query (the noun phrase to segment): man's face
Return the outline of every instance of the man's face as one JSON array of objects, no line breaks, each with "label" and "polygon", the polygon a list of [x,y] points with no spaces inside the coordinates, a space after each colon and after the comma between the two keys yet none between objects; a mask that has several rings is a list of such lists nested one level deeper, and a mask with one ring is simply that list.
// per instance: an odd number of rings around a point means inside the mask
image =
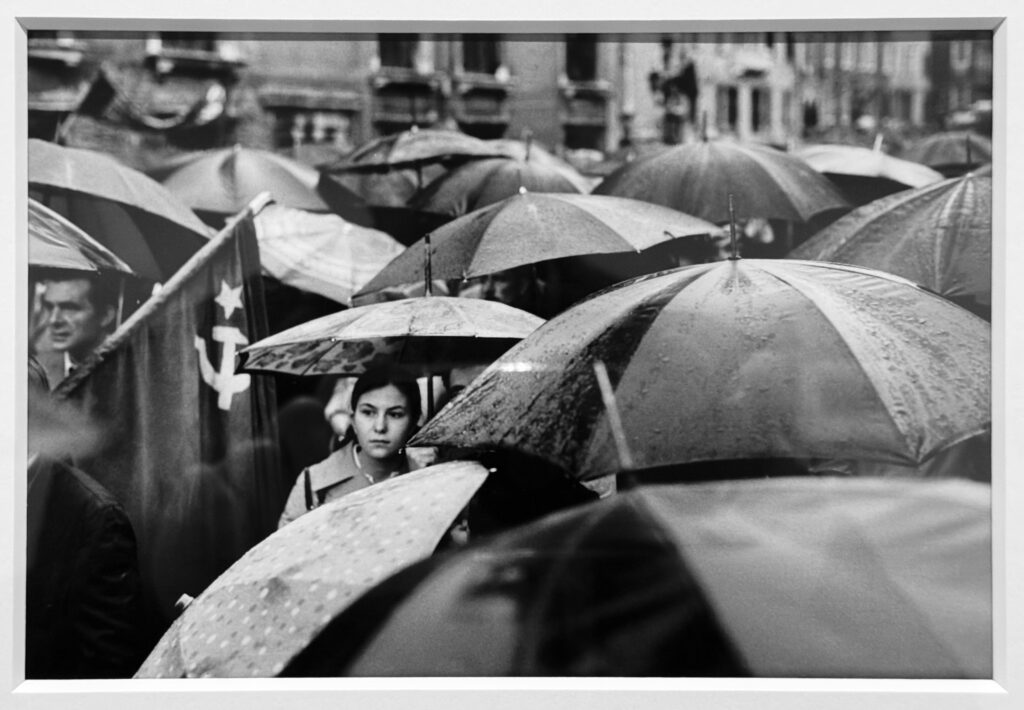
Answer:
[{"label": "man's face", "polygon": [[98,311],[91,299],[91,283],[85,279],[72,279],[74,280],[48,282],[42,297],[42,304],[47,316],[47,324],[51,340],[56,350],[67,353],[76,360],[82,359],[101,342],[114,318],[114,309],[109,307]]}]

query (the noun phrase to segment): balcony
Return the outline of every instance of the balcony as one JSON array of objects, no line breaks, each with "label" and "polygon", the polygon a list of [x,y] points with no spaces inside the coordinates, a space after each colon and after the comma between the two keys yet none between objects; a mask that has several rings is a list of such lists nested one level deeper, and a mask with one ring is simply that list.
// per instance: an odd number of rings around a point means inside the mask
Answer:
[{"label": "balcony", "polygon": [[219,78],[225,80],[233,79],[247,64],[242,59],[219,47],[213,48],[199,48],[170,45],[158,39],[147,41],[144,65],[158,76],[178,74]]}]

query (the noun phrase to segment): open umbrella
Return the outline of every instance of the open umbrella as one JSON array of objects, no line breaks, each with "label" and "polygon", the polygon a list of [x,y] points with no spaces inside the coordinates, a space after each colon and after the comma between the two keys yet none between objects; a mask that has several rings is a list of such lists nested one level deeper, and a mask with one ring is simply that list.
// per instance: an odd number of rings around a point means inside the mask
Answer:
[{"label": "open umbrella", "polygon": [[591,193],[634,198],[670,207],[715,223],[729,222],[729,194],[735,195],[736,215],[739,219],[761,218],[803,222],[830,210],[846,209],[850,206],[827,179],[800,159],[788,154],[763,146],[722,141],[703,141],[678,146],[631,161],[607,177]]},{"label": "open umbrella", "polygon": [[516,195],[525,190],[534,193],[580,193],[580,189],[557,169],[540,164],[508,158],[494,158],[474,161],[458,167],[437,179],[410,201],[410,206],[423,211],[454,216],[460,216]]},{"label": "open umbrella", "polygon": [[319,630],[366,589],[404,566],[430,555],[447,529],[487,477],[487,470],[473,462],[451,462],[425,468],[343,496],[318,508],[280,529],[251,549],[206,588],[172,624],[137,672],[136,678],[225,677],[269,677],[279,672],[294,654],[300,651]]},{"label": "open umbrella", "polygon": [[659,142],[655,143],[636,143],[621,147],[607,154],[604,160],[590,165],[586,168],[587,174],[603,179],[628,163],[640,158],[670,150],[672,146]]},{"label": "open umbrella", "polygon": [[294,327],[248,346],[239,354],[239,369],[251,372],[277,372],[298,375],[359,375],[374,363],[381,360],[397,362],[422,375],[439,374],[460,366],[489,363],[542,324],[542,319],[501,303],[474,299],[432,296],[405,299],[356,307]]},{"label": "open umbrella", "polygon": [[135,276],[129,266],[106,248],[68,220],[31,198],[28,201],[29,266],[33,267],[90,272],[108,271]]},{"label": "open umbrella", "polygon": [[991,678],[992,664],[990,486],[966,481],[923,482],[874,479],[796,478],[645,487],[547,518],[449,557],[421,562],[382,582],[341,614],[283,671],[283,676],[561,676],[907,678]]},{"label": "open umbrella", "polygon": [[[483,448],[508,447],[545,458],[586,481],[616,472],[628,451],[637,469],[695,462],[750,458],[832,458],[922,463],[940,450],[990,427],[990,326],[983,319],[903,279],[867,269],[818,262],[732,259],[722,262],[684,267],[623,283],[579,303],[555,317],[489,367],[414,437],[412,444]],[[607,369],[608,396],[602,396],[596,365]]]},{"label": "open umbrella", "polygon": [[255,219],[262,268],[281,282],[307,292],[319,294],[342,304],[350,305],[352,294],[364,285],[388,263],[406,249],[384,232],[354,225],[333,214],[316,214],[279,205],[269,205]]},{"label": "open umbrella", "polygon": [[319,175],[314,169],[275,153],[235,145],[230,148],[207,151],[181,164],[163,176],[162,185],[197,212],[227,217],[241,211],[259,193],[269,191],[278,204],[314,212],[328,212],[330,207],[315,190]]},{"label": "open umbrella", "polygon": [[[431,232],[429,245],[432,277],[447,279],[466,279],[490,274],[528,264],[571,256],[641,251],[680,237],[719,234],[722,230],[711,223],[670,209],[637,200],[604,196],[563,194],[538,194],[527,191],[463,216]],[[420,240],[390,263],[359,292],[368,293],[386,287],[423,280],[428,246],[426,240]]]},{"label": "open umbrella", "polygon": [[493,157],[500,154],[486,142],[458,131],[435,129],[414,128],[371,140],[338,162],[322,166],[321,170],[331,173],[350,172],[362,173],[375,172],[387,172],[400,168],[412,168],[452,160],[483,157]]},{"label": "open umbrella", "polygon": [[[415,128],[371,140],[339,161],[319,166],[320,170],[332,181],[364,198],[371,207],[389,210],[400,210],[399,219],[408,215],[407,202],[420,190],[445,173],[452,164],[482,157],[500,157],[500,153],[483,141],[457,131],[434,129]],[[382,218],[386,220],[392,215],[386,214]]]},{"label": "open umbrella", "polygon": [[903,190],[922,187],[943,180],[942,174],[924,165],[894,157],[885,153],[879,148],[871,149],[859,146],[826,144],[809,146],[797,151],[795,155],[829,178],[852,204],[861,205]]},{"label": "open umbrella", "polygon": [[791,253],[791,258],[847,263],[881,270],[904,277],[962,304],[973,300],[987,307],[991,306],[992,179],[968,174],[960,178],[953,178],[915,190],[898,193],[859,208],[827,227]]},{"label": "open umbrella", "polygon": [[959,176],[992,160],[992,143],[988,138],[969,131],[948,131],[930,135],[915,142],[901,154],[902,158],[931,167],[948,177]]},{"label": "open umbrella", "polygon": [[487,140],[487,143],[500,153],[520,161],[533,163],[554,169],[572,182],[579,192],[588,193],[591,187],[591,182],[579,172],[576,168],[566,161],[556,156],[532,138],[532,136],[522,140],[504,138]]},{"label": "open umbrella", "polygon": [[63,147],[37,139],[30,139],[28,153],[29,196],[64,216],[125,261],[140,277],[154,281],[165,281],[209,239],[210,231],[190,209],[155,181],[105,155],[92,151]]}]

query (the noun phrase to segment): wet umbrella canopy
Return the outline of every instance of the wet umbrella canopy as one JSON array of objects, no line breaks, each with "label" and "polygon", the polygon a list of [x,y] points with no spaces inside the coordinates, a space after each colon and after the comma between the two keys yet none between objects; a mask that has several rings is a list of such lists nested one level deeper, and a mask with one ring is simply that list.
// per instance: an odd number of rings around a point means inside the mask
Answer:
[{"label": "wet umbrella canopy", "polygon": [[134,275],[131,269],[119,258],[65,218],[30,198],[28,202],[29,266],[91,272],[110,271]]},{"label": "wet umbrella canopy", "polygon": [[64,216],[121,258],[142,278],[164,282],[193,254],[208,241],[211,232],[190,209],[160,185],[142,173],[128,168],[108,156],[92,151],[61,147],[38,139],[30,139],[28,154],[29,196]]},{"label": "wet umbrella canopy", "polygon": [[680,146],[631,161],[610,175],[593,190],[593,194],[629,197],[663,205],[717,223],[727,223],[730,218],[728,206],[730,193],[735,197],[736,217],[740,219],[761,218],[805,222],[817,215],[830,210],[846,209],[850,206],[827,179],[801,160],[791,155],[763,146],[722,141],[704,141]]},{"label": "wet umbrella canopy", "polygon": [[395,257],[404,251],[404,247],[385,233],[352,224],[333,214],[316,214],[279,205],[269,205],[254,219],[259,243],[261,265],[266,272],[285,283],[307,292],[319,294],[342,304],[350,304],[352,294],[366,283]]},{"label": "wet umbrella canopy", "polygon": [[874,149],[858,146],[825,144],[808,146],[794,154],[829,178],[852,203],[862,205],[893,193],[912,188],[919,188],[943,180],[942,174],[926,166],[889,155],[878,148]]},{"label": "wet umbrella canopy", "polygon": [[931,482],[841,478],[756,480],[641,488],[548,518],[442,560],[427,560],[382,583],[337,618],[284,672],[285,676],[558,676],[909,678],[990,678],[992,673],[990,487],[966,481]]},{"label": "wet umbrella canopy", "polygon": [[487,140],[487,143],[501,153],[520,161],[524,161],[553,168],[559,172],[573,183],[579,192],[589,192],[591,184],[579,171],[566,161],[558,157],[531,138],[525,140],[507,139],[509,138]]},{"label": "wet umbrella canopy", "polygon": [[939,450],[990,427],[990,326],[963,309],[904,280],[871,270],[824,263],[772,260],[731,260],[676,269],[623,283],[576,305],[548,322],[489,367],[417,434],[412,443],[464,447],[508,447],[545,458],[586,481],[616,472],[620,458],[593,368],[599,360],[606,366],[629,449],[638,468],[716,460],[766,457],[863,459],[917,465]]},{"label": "wet umbrella canopy", "polygon": [[[465,279],[490,274],[528,264],[570,256],[640,251],[680,237],[719,234],[721,229],[710,223],[670,209],[636,200],[603,196],[562,194],[536,194],[527,192],[453,220],[430,234],[431,273],[434,278]],[[369,293],[385,287],[415,282],[424,278],[427,242],[422,239],[390,263],[362,289],[361,293]]]},{"label": "wet umbrella canopy", "polygon": [[949,177],[960,175],[976,167],[992,161],[992,142],[986,137],[967,131],[950,131],[931,135],[917,141],[902,153],[902,158],[929,166]]},{"label": "wet umbrella canopy", "polygon": [[303,375],[337,374],[358,375],[376,361],[395,361],[424,375],[447,372],[457,365],[477,365],[491,362],[543,323],[542,319],[501,303],[475,299],[444,297],[418,297],[357,307],[317,319],[266,338],[242,350],[240,354],[240,369],[252,372],[264,371]]},{"label": "wet umbrella canopy", "polygon": [[264,191],[269,192],[277,203],[294,208],[317,212],[327,212],[330,208],[317,193],[315,188],[318,178],[316,171],[301,164],[270,152],[237,146],[205,152],[178,166],[162,178],[162,185],[197,212],[232,215],[243,209],[257,195]]},{"label": "wet umbrella canopy", "polygon": [[429,212],[454,216],[459,216],[501,201],[519,194],[524,190],[534,193],[577,193],[582,192],[572,181],[555,168],[536,163],[508,158],[498,158],[474,161],[459,167],[436,180],[409,204],[414,208]]},{"label": "wet umbrella canopy", "polygon": [[326,623],[372,585],[406,565],[428,556],[466,503],[487,477],[487,470],[472,462],[451,462],[422,469],[343,496],[295,520],[255,546],[205,589],[174,622],[135,675],[139,678],[220,677],[267,677],[278,673],[293,655],[302,649]]},{"label": "wet umbrella canopy", "polygon": [[322,170],[333,173],[346,172],[387,172],[396,168],[409,168],[452,159],[462,159],[480,157],[492,157],[501,153],[486,142],[457,131],[413,128],[409,130],[374,139],[357,149],[340,161],[323,166]]},{"label": "wet umbrella canopy", "polygon": [[970,174],[915,190],[902,192],[857,209],[826,228],[791,253],[791,258],[847,263],[881,270],[904,277],[952,299],[973,299],[984,305],[991,305],[992,193],[992,178]]}]

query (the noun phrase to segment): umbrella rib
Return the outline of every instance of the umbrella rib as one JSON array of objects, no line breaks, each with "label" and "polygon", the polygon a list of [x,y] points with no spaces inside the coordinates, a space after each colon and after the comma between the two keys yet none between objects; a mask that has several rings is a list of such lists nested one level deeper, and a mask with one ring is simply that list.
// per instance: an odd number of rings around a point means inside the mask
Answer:
[{"label": "umbrella rib", "polygon": [[[571,555],[580,548],[582,541],[609,516],[616,512],[614,507],[610,506],[581,521],[579,526],[571,530],[569,535],[560,541],[559,551],[562,553],[554,560],[538,589],[536,598],[548,600],[554,596],[550,593],[557,585],[559,573],[564,570]],[[523,638],[517,649],[518,658],[513,667],[523,666],[525,670],[530,670],[529,664],[523,661],[537,657],[536,649],[539,645],[539,641],[546,629],[542,622],[546,611],[546,604],[537,604],[531,608],[528,619],[523,624]]]},{"label": "umbrella rib", "polygon": [[[908,433],[899,425],[890,409],[889,404],[880,391],[878,385],[869,374],[870,370],[845,338],[828,312],[820,307],[810,295],[796,283],[788,279],[783,275],[774,272],[767,263],[762,263],[762,270],[798,293],[816,308],[817,312],[824,318],[838,338],[844,348],[859,365],[875,395],[882,404],[882,408],[894,428],[899,434],[905,444],[909,444]],[[826,264],[824,268],[835,268]],[[816,266],[823,266],[820,262]]]},{"label": "umbrella rib", "polygon": [[[934,270],[934,284],[943,284],[941,267],[944,260],[943,248],[943,234],[952,233],[952,225],[959,222],[955,209],[957,205],[974,202],[974,185],[968,180],[961,179],[954,187],[953,191],[945,200],[937,220],[937,229],[933,230],[932,236],[935,241],[933,253],[934,260],[932,266]],[[946,245],[951,246],[953,240],[945,239]],[[965,213],[961,210],[961,215]]]}]

